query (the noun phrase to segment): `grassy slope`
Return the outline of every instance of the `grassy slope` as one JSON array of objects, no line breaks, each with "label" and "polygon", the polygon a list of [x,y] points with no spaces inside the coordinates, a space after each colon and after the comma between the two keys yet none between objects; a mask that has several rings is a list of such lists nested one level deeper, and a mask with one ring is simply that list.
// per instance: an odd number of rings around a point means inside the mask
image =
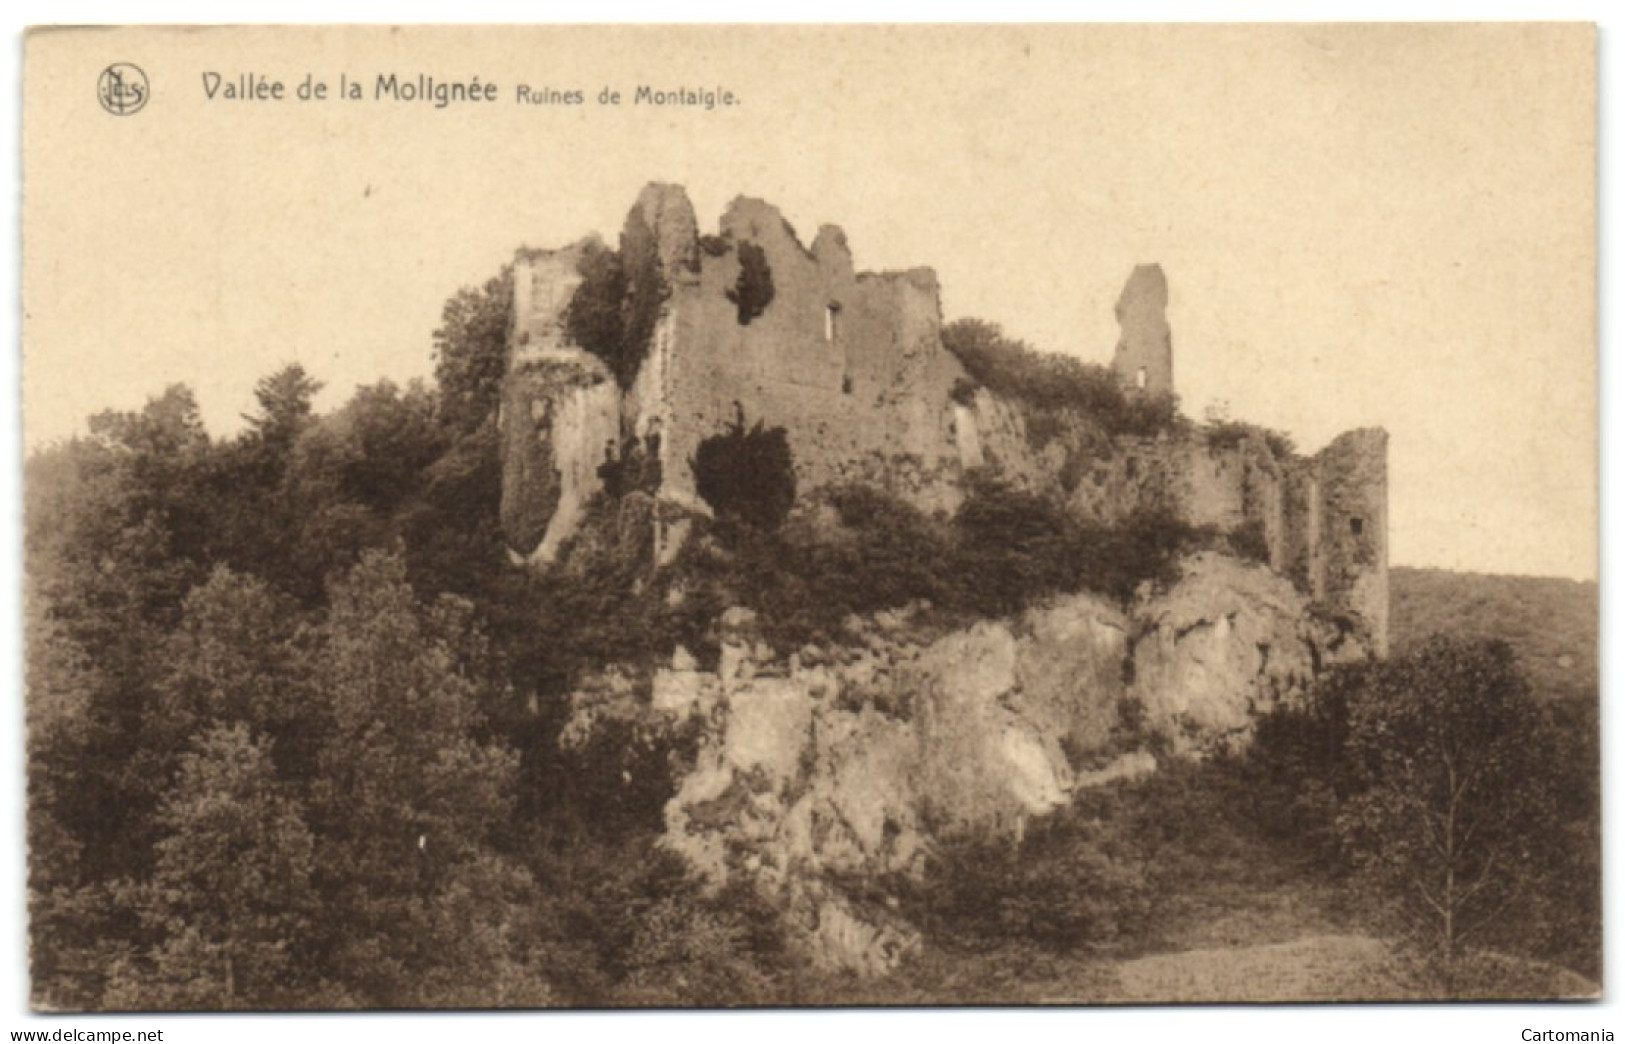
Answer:
[{"label": "grassy slope", "polygon": [[1598,684],[1598,585],[1565,579],[1460,573],[1434,569],[1393,568],[1391,572],[1391,629],[1395,653],[1440,632],[1460,637],[1506,640],[1511,645],[1537,692],[1556,698],[1595,698]]}]

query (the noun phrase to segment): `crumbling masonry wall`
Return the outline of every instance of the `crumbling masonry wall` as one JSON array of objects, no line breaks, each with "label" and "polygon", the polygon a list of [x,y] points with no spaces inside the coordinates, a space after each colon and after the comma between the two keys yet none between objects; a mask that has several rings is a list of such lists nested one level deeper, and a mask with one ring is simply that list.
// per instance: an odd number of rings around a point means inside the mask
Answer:
[{"label": "crumbling masonry wall", "polygon": [[[1125,437],[1081,452],[1058,441],[1036,451],[1024,436],[1021,414],[980,393],[965,413],[974,427],[977,459],[1027,487],[1062,497],[1076,516],[1110,525],[1141,511],[1169,511],[1193,525],[1232,535],[1251,528],[1262,541],[1266,563],[1327,609],[1352,618],[1371,636],[1374,651],[1386,656],[1388,619],[1386,431],[1374,428],[1344,433],[1315,455],[1278,454],[1260,433],[1250,432],[1233,442],[1215,443],[1203,429],[1173,430],[1150,437]],[[1070,488],[1060,480],[1069,471],[1075,474]],[[1082,460],[1082,466],[1068,466],[1067,459]]]},{"label": "crumbling masonry wall", "polygon": [[[792,448],[798,489],[809,490],[843,479],[860,479],[891,488],[928,506],[951,505],[960,464],[951,433],[950,387],[962,370],[941,345],[937,282],[929,269],[884,274],[856,273],[844,234],[832,225],[821,228],[810,248],[803,245],[776,209],[758,200],[736,199],[722,218],[719,235],[698,251],[698,270],[683,270],[673,281],[651,354],[635,387],[637,431],[659,430],[664,497],[700,511],[691,465],[701,441],[720,433],[742,415],[746,423],[785,428]],[[770,273],[774,296],[758,313],[746,320],[736,300],[746,250]]]},{"label": "crumbling masonry wall", "polygon": [[[711,512],[698,493],[693,468],[701,443],[743,422],[786,431],[799,495],[845,479],[879,485],[929,511],[951,511],[962,499],[966,474],[979,470],[1062,497],[1079,516],[1111,524],[1147,507],[1170,510],[1194,524],[1233,534],[1247,527],[1261,540],[1268,564],[1332,612],[1355,617],[1381,653],[1387,644],[1387,435],[1378,428],[1345,433],[1313,457],[1278,452],[1256,431],[1218,442],[1200,427],[1176,426],[1155,436],[1102,439],[1087,421],[1036,447],[1020,408],[983,388],[964,394],[964,368],[942,345],[937,281],[930,269],[859,274],[841,229],[827,225],[805,246],[774,206],[740,197],[724,213],[716,235],[701,235],[691,204],[678,186],[651,184],[628,213],[613,260],[613,282],[585,287],[589,270],[602,278],[609,248],[594,237],[558,251],[521,251],[516,259],[512,341],[502,399],[503,525],[516,560],[549,562],[575,531],[592,496],[604,487],[600,468],[635,453],[659,504],[657,546],[674,552],[687,515]],[[1113,370],[1133,395],[1166,396],[1174,392],[1166,277],[1156,264],[1135,266],[1115,308],[1121,329]],[[581,309],[611,326],[611,347],[596,343]]]},{"label": "crumbling masonry wall", "polygon": [[1121,335],[1113,356],[1112,367],[1119,380],[1131,393],[1148,397],[1164,397],[1174,393],[1171,333],[1165,313],[1168,302],[1168,289],[1165,275],[1159,265],[1147,264],[1135,266],[1115,306],[1115,313],[1121,328]]},{"label": "crumbling masonry wall", "polygon": [[1314,523],[1318,525],[1319,550],[1310,560],[1314,597],[1355,614],[1365,621],[1381,657],[1387,654],[1389,603],[1388,572],[1387,433],[1379,428],[1365,428],[1342,434],[1313,459],[1320,496]]},{"label": "crumbling masonry wall", "polygon": [[[797,489],[810,490],[841,480],[863,480],[891,490],[931,510],[958,504],[962,468],[949,392],[964,370],[942,346],[937,282],[929,268],[883,273],[857,273],[843,232],[825,225],[808,248],[775,208],[759,200],[737,198],[723,216],[718,235],[701,237],[691,204],[680,187],[654,184],[644,189],[622,229],[618,261],[625,288],[619,335],[633,362],[610,367],[572,337],[571,308],[577,306],[588,256],[607,248],[592,238],[560,251],[521,251],[516,258],[512,347],[503,397],[504,525],[513,555],[524,562],[551,561],[579,521],[587,500],[603,486],[597,469],[633,450],[658,459],[658,499],[685,512],[707,513],[692,472],[700,443],[738,422],[784,428],[792,448]],[[770,280],[771,297],[741,305],[745,264],[758,286]]]},{"label": "crumbling masonry wall", "polygon": [[520,253],[514,267],[514,307],[507,372],[502,389],[499,419],[503,475],[501,521],[512,553],[522,560],[549,560],[578,526],[588,501],[600,485],[597,470],[603,460],[604,446],[616,444],[619,437],[619,395],[606,364],[571,341],[566,324],[566,307],[580,285],[582,260],[598,241],[586,240],[562,250]]}]

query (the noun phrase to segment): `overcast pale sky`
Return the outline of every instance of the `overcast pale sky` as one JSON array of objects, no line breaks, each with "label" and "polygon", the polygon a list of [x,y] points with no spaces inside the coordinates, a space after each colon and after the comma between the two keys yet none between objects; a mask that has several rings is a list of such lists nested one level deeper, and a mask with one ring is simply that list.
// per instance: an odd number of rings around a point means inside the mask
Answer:
[{"label": "overcast pale sky", "polygon": [[[1037,346],[1104,363],[1117,337],[1111,306],[1135,262],[1161,261],[1170,281],[1176,384],[1192,416],[1212,408],[1288,431],[1309,451],[1351,426],[1382,425],[1391,432],[1391,552],[1395,564],[1596,577],[1594,38],[1589,27],[1498,26],[701,29],[590,29],[50,32],[30,38],[25,106],[25,429],[32,447],[74,433],[101,407],[133,408],[174,380],[191,384],[216,435],[233,430],[258,378],[296,359],[328,384],[322,405],[338,405],[359,382],[429,374],[431,333],[448,294],[494,273],[519,245],[558,246],[594,229],[612,238],[641,184],[654,179],[686,184],[706,230],[737,193],[774,201],[808,241],[822,222],[842,225],[861,268],[935,267],[947,315],[989,318]],[[336,93],[340,74],[364,83],[364,101],[207,101],[203,73],[279,78],[291,95],[308,72]],[[498,83],[498,102],[447,106],[373,100],[376,75],[390,73]],[[114,60],[140,64],[152,84],[151,102],[135,116],[110,117],[95,100],[98,72]],[[630,105],[637,85],[732,89],[742,104],[711,110]],[[518,85],[585,91],[586,106],[517,104]],[[623,92],[619,109],[593,104],[605,85]]]}]

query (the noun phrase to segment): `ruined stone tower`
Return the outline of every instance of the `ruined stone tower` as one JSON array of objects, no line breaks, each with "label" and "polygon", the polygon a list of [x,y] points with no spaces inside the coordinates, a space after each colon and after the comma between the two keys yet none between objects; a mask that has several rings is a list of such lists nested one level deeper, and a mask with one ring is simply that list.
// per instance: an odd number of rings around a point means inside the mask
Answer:
[{"label": "ruined stone tower", "polygon": [[1311,556],[1310,588],[1315,597],[1327,604],[1343,608],[1368,624],[1378,655],[1386,656],[1389,612],[1387,489],[1387,433],[1379,428],[1363,428],[1340,435],[1313,459],[1312,481],[1318,488],[1318,505],[1305,526],[1311,539],[1318,539],[1319,547]]},{"label": "ruined stone tower", "polygon": [[1165,312],[1168,301],[1167,282],[1159,264],[1142,264],[1135,267],[1116,304],[1115,314],[1122,329],[1111,366],[1124,387],[1135,394],[1150,397],[1168,396],[1174,392],[1171,335]]}]

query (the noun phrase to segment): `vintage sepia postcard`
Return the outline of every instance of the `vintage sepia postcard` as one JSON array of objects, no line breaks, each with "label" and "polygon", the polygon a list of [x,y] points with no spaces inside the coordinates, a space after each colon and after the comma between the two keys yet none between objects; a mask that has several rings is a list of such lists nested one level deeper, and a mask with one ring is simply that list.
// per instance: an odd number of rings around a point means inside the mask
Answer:
[{"label": "vintage sepia postcard", "polygon": [[1586,24],[36,28],[24,40],[23,357],[29,966],[32,1005],[53,1012],[1157,1004],[1598,998],[1603,987],[1598,708],[1596,29]]}]

